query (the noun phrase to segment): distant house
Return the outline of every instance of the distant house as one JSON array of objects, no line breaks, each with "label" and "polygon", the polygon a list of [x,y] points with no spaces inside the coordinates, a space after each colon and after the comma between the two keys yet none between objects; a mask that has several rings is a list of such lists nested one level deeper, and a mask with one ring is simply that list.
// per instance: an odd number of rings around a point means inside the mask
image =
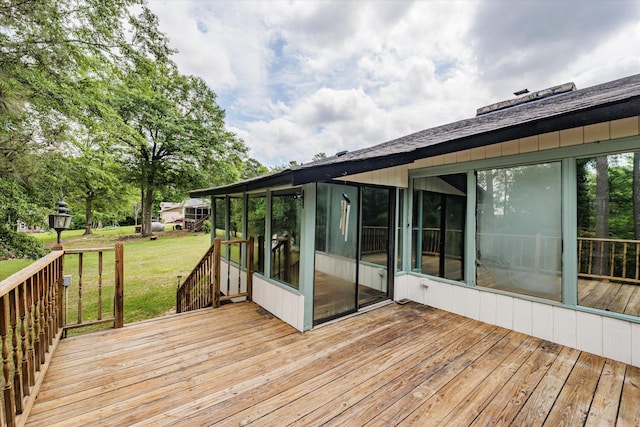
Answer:
[{"label": "distant house", "polygon": [[167,202],[160,202],[160,222],[165,223],[172,223],[178,220],[183,218],[183,203]]},{"label": "distant house", "polygon": [[209,201],[197,198],[191,198],[180,203],[166,202],[161,202],[160,207],[160,219],[162,223],[182,222],[185,229],[190,230],[198,230],[202,227],[202,223],[208,219],[211,214]]},{"label": "distant house", "polygon": [[[361,150],[340,153],[326,159],[225,186],[191,191],[191,197],[211,197],[215,229],[224,229],[228,240],[235,229],[256,239],[253,284],[253,300],[300,331],[390,301],[411,300],[640,367],[640,240],[634,239],[631,189],[640,161],[640,74],[577,91],[571,82],[478,109],[476,117],[425,130]],[[244,268],[247,260],[231,261],[235,268]]]}]

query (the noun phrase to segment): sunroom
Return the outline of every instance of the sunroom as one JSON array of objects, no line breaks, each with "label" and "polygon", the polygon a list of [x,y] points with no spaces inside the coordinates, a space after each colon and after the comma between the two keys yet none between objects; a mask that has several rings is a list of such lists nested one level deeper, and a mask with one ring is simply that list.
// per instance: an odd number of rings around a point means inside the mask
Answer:
[{"label": "sunroom", "polygon": [[[580,90],[568,83],[479,109],[476,117],[423,131],[362,150],[345,153],[276,173],[222,187],[192,191],[191,197],[212,196],[214,232],[226,239],[254,236],[253,300],[302,332],[335,319],[393,301],[411,300],[640,367],[640,232],[637,228],[640,215],[640,75]],[[246,257],[242,251],[226,253],[228,268],[246,268]]]}]

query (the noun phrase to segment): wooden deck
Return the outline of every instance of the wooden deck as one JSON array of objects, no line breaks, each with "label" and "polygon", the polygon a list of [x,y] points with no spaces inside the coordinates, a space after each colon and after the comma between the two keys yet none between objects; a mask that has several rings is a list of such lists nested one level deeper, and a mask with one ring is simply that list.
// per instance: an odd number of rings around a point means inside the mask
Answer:
[{"label": "wooden deck", "polygon": [[271,426],[350,425],[446,425],[552,425],[640,425],[640,369],[419,304],[392,304],[301,334],[252,303],[239,303],[127,325],[124,329],[106,331],[65,339],[60,343],[28,422],[28,426],[135,425],[262,425]]}]

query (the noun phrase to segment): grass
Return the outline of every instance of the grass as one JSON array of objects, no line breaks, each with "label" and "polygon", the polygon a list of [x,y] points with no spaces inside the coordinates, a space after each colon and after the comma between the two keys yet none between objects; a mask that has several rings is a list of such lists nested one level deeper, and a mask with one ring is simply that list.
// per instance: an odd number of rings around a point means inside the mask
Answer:
[{"label": "grass", "polygon": [[33,262],[32,260],[24,259],[12,259],[0,261],[0,281],[8,277],[14,273],[24,268]]},{"label": "grass", "polygon": [[[184,278],[190,273],[210,245],[210,235],[205,233],[196,233],[181,231],[168,231],[157,233],[157,241],[135,235],[133,226],[101,230],[90,236],[82,236],[83,230],[73,230],[62,232],[62,243],[66,249],[87,248],[113,248],[117,240],[124,241],[124,300],[125,324],[159,316],[171,311],[175,306],[175,295],[178,274]],[[83,255],[82,296],[82,316],[84,321],[97,319],[98,305],[98,253],[88,253]],[[68,291],[68,323],[77,323],[79,284],[78,262],[79,256],[74,254],[65,255],[64,274],[72,274],[72,285]],[[102,318],[112,316],[114,287],[114,251],[103,253],[103,285]],[[0,280],[27,265],[29,261],[0,261]],[[56,233],[41,233],[36,236],[49,246],[56,242]]]}]

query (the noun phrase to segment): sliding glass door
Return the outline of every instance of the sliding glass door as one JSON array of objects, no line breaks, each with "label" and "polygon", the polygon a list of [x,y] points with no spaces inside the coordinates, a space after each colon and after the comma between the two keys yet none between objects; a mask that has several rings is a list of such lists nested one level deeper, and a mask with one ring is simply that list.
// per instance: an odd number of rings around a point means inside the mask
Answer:
[{"label": "sliding glass door", "polygon": [[358,233],[358,188],[350,186],[329,184],[318,184],[317,201],[315,266],[314,289],[314,324],[356,311],[356,293]]},{"label": "sliding glass door", "polygon": [[389,264],[390,254],[393,252],[390,243],[394,240],[390,238],[390,190],[385,188],[362,187],[361,191],[362,195],[361,214],[359,265],[358,273],[358,306],[363,307],[388,299]]},{"label": "sliding glass door", "polygon": [[354,312],[359,308],[387,299],[389,294],[389,259],[394,247],[390,243],[390,221],[391,193],[389,189],[320,183],[317,189],[314,295],[314,323],[316,324]]}]

